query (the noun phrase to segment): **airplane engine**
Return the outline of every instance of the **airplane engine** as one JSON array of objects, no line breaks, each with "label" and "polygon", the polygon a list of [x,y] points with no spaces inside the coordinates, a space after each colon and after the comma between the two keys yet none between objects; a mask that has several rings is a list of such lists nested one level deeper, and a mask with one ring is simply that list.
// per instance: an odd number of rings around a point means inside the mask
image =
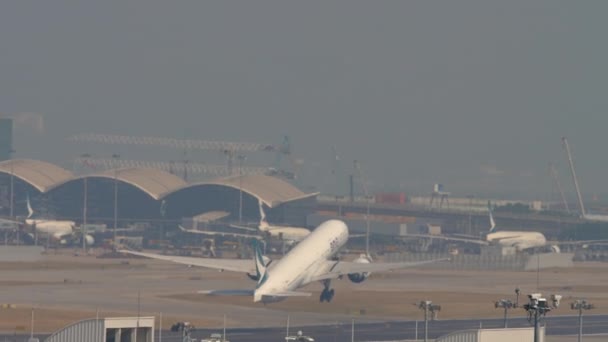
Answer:
[{"label": "airplane engine", "polygon": [[86,245],[89,246],[93,245],[95,242],[95,240],[93,236],[89,234],[86,234],[85,237]]},{"label": "airplane engine", "polygon": [[68,240],[65,239],[65,234],[61,233],[56,233],[52,235],[53,239],[61,245],[66,245],[68,244]]},{"label": "airplane engine", "polygon": [[[357,273],[349,274],[347,275],[349,280],[354,283],[361,283],[367,279],[371,273],[367,272],[363,272],[365,273]],[[361,254],[360,257],[353,261],[354,263],[367,264],[371,263],[371,259],[367,256],[365,254]]]},{"label": "airplane engine", "polygon": [[550,248],[551,252],[554,253],[561,253],[561,250],[559,246],[555,245],[551,245]]}]

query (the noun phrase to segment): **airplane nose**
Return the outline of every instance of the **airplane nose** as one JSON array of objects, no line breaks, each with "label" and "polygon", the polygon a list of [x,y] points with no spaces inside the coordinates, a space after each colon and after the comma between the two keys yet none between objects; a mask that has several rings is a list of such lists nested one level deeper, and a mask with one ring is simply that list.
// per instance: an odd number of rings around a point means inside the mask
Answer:
[{"label": "airplane nose", "polygon": [[329,220],[328,223],[329,224],[334,227],[338,229],[344,230],[348,230],[347,225],[343,221],[333,219],[335,220]]}]

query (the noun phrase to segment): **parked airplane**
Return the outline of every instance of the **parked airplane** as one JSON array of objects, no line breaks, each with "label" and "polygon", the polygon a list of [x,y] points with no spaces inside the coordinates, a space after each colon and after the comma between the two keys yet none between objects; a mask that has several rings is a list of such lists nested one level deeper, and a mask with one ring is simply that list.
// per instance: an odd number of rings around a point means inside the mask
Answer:
[{"label": "parked airplane", "polygon": [[[407,235],[409,236],[436,239],[459,242],[470,243],[480,245],[498,245],[504,247],[515,247],[517,251],[523,251],[546,246],[547,242],[546,238],[542,233],[533,231],[496,231],[496,224],[494,220],[492,211],[489,201],[488,204],[490,225],[490,229],[484,239],[480,239],[435,235],[421,234]],[[559,252],[559,248],[556,246],[552,246],[552,250],[555,252]]]},{"label": "parked airplane", "polygon": [[[534,231],[495,231],[496,225],[494,220],[490,203],[488,203],[489,216],[490,222],[490,233],[486,235],[486,241],[490,244],[496,244],[505,247],[515,247],[518,251],[522,251],[535,248],[543,247],[546,245],[547,241],[545,237],[542,233]],[[559,252],[559,249],[553,248],[554,252]]]},{"label": "parked airplane", "polygon": [[286,226],[272,225],[267,222],[265,213],[263,207],[263,203],[259,201],[260,222],[258,227],[261,232],[268,235],[273,238],[277,238],[284,241],[288,242],[290,244],[301,241],[305,238],[311,233],[308,229],[300,227]]},{"label": "parked airplane", "polygon": [[121,250],[124,253],[183,264],[222,270],[246,273],[251,279],[257,282],[255,289],[231,290],[220,290],[198,291],[208,295],[218,295],[251,296],[255,302],[267,303],[280,301],[290,297],[310,296],[311,293],[296,291],[300,288],[312,282],[320,281],[324,287],[319,300],[330,302],[334,296],[335,292],[331,287],[331,280],[347,276],[353,283],[359,283],[369,277],[370,273],[417,266],[439,261],[433,260],[420,262],[372,263],[368,259],[364,261],[360,258],[352,262],[339,261],[334,258],[340,249],[348,242],[349,232],[345,223],[338,220],[329,220],[319,226],[285,255],[282,259],[272,260],[262,255],[259,244],[255,243],[255,249],[254,260],[230,259],[214,259],[170,256]]},{"label": "parked airplane", "polygon": [[251,233],[240,233],[199,230],[193,229],[187,229],[181,226],[179,227],[182,231],[196,234],[229,236],[251,238],[258,238],[266,236],[280,240],[284,242],[289,246],[302,240],[310,234],[310,230],[301,227],[283,226],[272,225],[267,222],[265,212],[263,208],[263,204],[260,200],[259,205],[260,221],[257,228],[248,227],[239,225],[231,225],[232,228],[247,231]]},{"label": "parked airplane", "polygon": [[[30,202],[29,195],[26,201],[28,215],[24,222],[28,226],[32,227],[33,232],[28,234],[32,239],[37,238],[46,238],[48,242],[53,241],[63,244],[67,244],[70,239],[74,240],[79,239],[82,234],[77,229],[75,221],[65,220],[56,220],[39,218],[35,218],[35,214]],[[90,245],[94,244],[94,236],[85,233],[86,244]],[[23,222],[15,222],[19,224],[23,224]]]}]

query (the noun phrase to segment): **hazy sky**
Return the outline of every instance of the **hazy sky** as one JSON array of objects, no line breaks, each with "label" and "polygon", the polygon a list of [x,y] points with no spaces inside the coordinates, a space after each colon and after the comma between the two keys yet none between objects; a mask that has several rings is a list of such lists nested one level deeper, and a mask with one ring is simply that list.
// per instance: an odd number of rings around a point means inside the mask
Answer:
[{"label": "hazy sky", "polygon": [[[290,135],[296,157],[303,159],[303,182],[333,192],[332,146],[336,145],[344,175],[352,170],[352,159],[359,159],[373,189],[400,189],[412,193],[430,191],[434,182],[442,182],[454,194],[499,194],[546,199],[552,188],[547,163],[556,162],[566,190],[573,196],[566,161],[560,145],[560,136],[568,135],[585,195],[608,194],[607,170],[608,86],[607,1],[596,1],[246,1],[0,1],[0,113],[37,113],[45,117],[45,133],[35,133],[30,126],[20,125],[16,130],[17,157],[39,158],[71,167],[71,158],[92,148],[63,141],[70,134],[88,132],[279,143],[284,135]],[[123,149],[120,154],[131,159],[167,159],[166,151]],[[100,153],[110,153],[118,148],[108,145]]]}]

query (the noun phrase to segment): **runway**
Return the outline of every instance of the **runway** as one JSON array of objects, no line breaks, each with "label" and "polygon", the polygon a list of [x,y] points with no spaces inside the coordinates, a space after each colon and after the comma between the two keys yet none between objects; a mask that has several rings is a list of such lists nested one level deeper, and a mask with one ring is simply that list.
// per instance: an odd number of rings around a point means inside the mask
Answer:
[{"label": "runway", "polygon": [[[424,338],[424,322],[400,321],[392,322],[355,324],[354,331],[355,341],[390,341],[420,338]],[[434,339],[452,332],[462,330],[484,328],[503,328],[503,319],[491,319],[483,320],[473,319],[471,320],[447,320],[429,321],[429,338]],[[351,341],[351,322],[342,322],[337,324],[318,326],[292,327],[289,332],[294,335],[298,330],[302,330],[304,334],[314,337],[316,341]],[[231,341],[256,342],[282,340],[287,332],[284,326],[277,328],[253,329],[227,329],[227,338]],[[578,333],[578,316],[548,316],[544,321],[547,328],[547,335],[574,335]],[[584,334],[608,334],[608,315],[590,315],[584,317]],[[529,327],[530,323],[524,318],[517,317],[508,321],[510,327]],[[197,338],[208,337],[210,333],[222,331],[218,330],[199,330],[192,336]]]},{"label": "runway", "polygon": [[[378,323],[363,323],[358,325],[355,320],[354,335],[354,341],[390,341],[424,339],[424,322],[406,321],[397,321]],[[503,319],[471,319],[467,320],[445,320],[429,321],[429,339],[434,339],[456,331],[481,328],[494,329],[503,327]],[[342,342],[351,341],[351,322],[338,322],[333,324],[308,326],[296,326],[290,328],[290,334],[294,334],[300,329],[305,335],[312,336],[318,342]],[[275,327],[271,328],[227,328],[227,339],[232,342],[263,342],[284,340],[286,333],[286,327]],[[546,326],[547,335],[552,336],[576,335],[578,331],[578,316],[547,316],[541,323]],[[608,315],[585,315],[584,320],[584,334],[589,335],[608,334]],[[206,338],[212,333],[221,333],[222,327],[215,329],[198,329],[190,336],[197,339]],[[162,331],[162,341],[171,342],[182,341],[181,333]],[[508,320],[509,327],[529,327],[530,323],[524,318],[518,317]],[[8,341],[21,341],[26,335],[17,336],[9,334],[0,334],[0,339]],[[42,340],[49,335],[35,335]],[[158,341],[158,332],[156,332],[156,341]]]},{"label": "runway", "polygon": [[[228,338],[232,341],[284,340],[287,314],[291,317],[293,334],[299,328],[321,341],[350,341],[351,319],[355,319],[355,340],[382,340],[413,339],[416,335],[416,324],[414,320],[423,317],[416,304],[419,300],[430,300],[442,306],[438,321],[429,322],[430,337],[441,336],[459,329],[502,328],[502,311],[495,309],[493,301],[502,298],[513,298],[512,291],[516,284],[525,292],[537,288],[538,274],[526,272],[476,272],[412,269],[374,275],[363,284],[352,284],[346,280],[333,282],[337,295],[332,303],[319,303],[317,299],[321,286],[315,283],[304,289],[313,293],[313,298],[296,298],[266,306],[254,304],[249,298],[209,297],[196,294],[195,290],[221,288],[247,288],[252,286],[251,281],[239,274],[186,267],[144,259],[102,259],[64,255],[46,255],[44,261],[27,263],[0,263],[3,279],[0,283],[0,303],[14,304],[16,309],[0,310],[0,329],[9,339],[15,329],[22,335],[29,331],[30,308],[36,307],[36,331],[47,335],[73,322],[88,318],[132,316],[139,312],[146,316],[155,316],[162,312],[165,330],[176,321],[189,321],[201,328],[214,327],[194,332],[197,340],[221,329],[223,315],[227,317]],[[605,284],[608,279],[607,264],[586,263],[570,269],[555,269],[540,274],[540,291],[547,294],[558,293],[564,296],[562,307],[551,312],[547,320],[549,335],[572,335],[578,332],[577,316],[560,316],[573,313],[568,305],[575,298],[586,298],[596,305],[595,315],[585,316],[585,334],[608,333],[608,299],[605,294]],[[522,309],[510,310],[509,326],[529,326]],[[162,335],[167,342],[181,340],[178,335],[166,332]],[[418,322],[418,337],[423,337],[424,323]],[[468,317],[483,317],[488,319],[465,319]]]}]

